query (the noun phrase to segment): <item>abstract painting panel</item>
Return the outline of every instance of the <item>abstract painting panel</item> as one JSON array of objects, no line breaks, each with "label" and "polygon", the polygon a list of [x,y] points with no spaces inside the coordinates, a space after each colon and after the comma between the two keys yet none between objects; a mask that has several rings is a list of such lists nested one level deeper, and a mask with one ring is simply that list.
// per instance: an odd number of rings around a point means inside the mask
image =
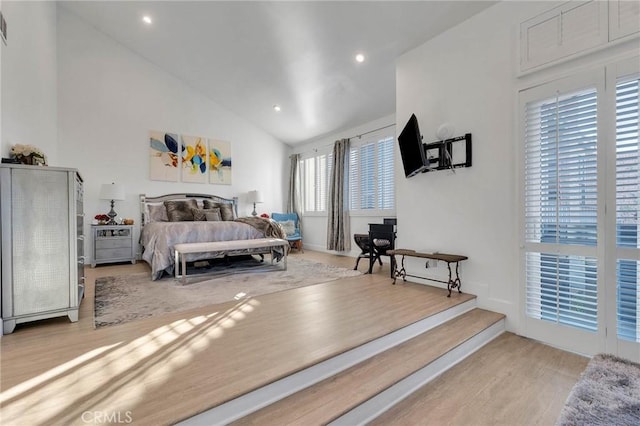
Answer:
[{"label": "abstract painting panel", "polygon": [[232,185],[232,171],[231,148],[230,142],[211,139],[207,142],[209,143],[209,182],[212,184],[221,184]]},{"label": "abstract painting panel", "polygon": [[193,136],[181,135],[182,149],[182,182],[191,183],[207,183],[207,143],[206,138]]},{"label": "abstract painting panel", "polygon": [[168,133],[159,131],[150,131],[150,142],[149,149],[150,159],[149,163],[150,179],[163,181],[178,182],[179,176],[179,157],[178,152],[179,146],[178,142],[179,138],[177,134]]}]

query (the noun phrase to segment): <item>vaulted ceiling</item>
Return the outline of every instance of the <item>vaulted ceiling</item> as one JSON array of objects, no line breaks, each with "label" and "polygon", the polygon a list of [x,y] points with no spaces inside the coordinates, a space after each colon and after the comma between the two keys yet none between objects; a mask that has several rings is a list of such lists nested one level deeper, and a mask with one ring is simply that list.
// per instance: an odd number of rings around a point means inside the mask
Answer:
[{"label": "vaulted ceiling", "polygon": [[[306,141],[328,133],[353,127],[395,112],[395,60],[401,54],[419,45],[495,3],[486,1],[284,1],[280,2],[262,1],[62,1],[61,5],[132,50],[183,81],[217,103],[245,118],[283,142],[293,144]],[[354,60],[358,52],[365,56],[363,63]],[[150,18],[151,24],[142,22],[145,15]],[[274,110],[275,104],[280,107],[279,113]]]}]

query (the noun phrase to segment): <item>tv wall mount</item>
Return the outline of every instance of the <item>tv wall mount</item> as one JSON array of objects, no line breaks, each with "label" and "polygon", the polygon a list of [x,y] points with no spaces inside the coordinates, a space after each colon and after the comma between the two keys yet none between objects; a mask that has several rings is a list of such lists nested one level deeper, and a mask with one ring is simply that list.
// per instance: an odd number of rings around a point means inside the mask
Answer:
[{"label": "tv wall mount", "polygon": [[431,143],[423,143],[425,154],[429,167],[421,172],[425,173],[431,171],[452,169],[472,166],[472,136],[470,132],[465,135]]}]

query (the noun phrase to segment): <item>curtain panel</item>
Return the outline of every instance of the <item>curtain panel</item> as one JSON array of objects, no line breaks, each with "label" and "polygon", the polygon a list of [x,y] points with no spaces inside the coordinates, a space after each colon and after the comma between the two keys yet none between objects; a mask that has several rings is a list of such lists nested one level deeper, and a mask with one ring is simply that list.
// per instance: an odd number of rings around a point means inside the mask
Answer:
[{"label": "curtain panel", "polygon": [[302,201],[301,188],[300,182],[299,169],[300,154],[292,154],[290,157],[290,169],[289,186],[287,204],[286,208],[288,213],[296,213],[298,217],[298,227],[302,233],[302,214],[301,216],[302,210],[301,205]]},{"label": "curtain panel", "polygon": [[347,173],[349,145],[349,139],[342,139],[335,142],[333,150],[333,158],[334,164],[330,179],[328,204],[327,208],[328,212],[327,231],[327,250],[344,251],[350,250],[349,212],[347,192],[348,178]]}]

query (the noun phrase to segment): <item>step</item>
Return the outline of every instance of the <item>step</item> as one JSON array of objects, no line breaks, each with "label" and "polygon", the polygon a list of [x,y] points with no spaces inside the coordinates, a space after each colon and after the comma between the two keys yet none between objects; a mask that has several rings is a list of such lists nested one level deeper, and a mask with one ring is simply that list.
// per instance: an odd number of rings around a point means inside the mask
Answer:
[{"label": "step", "polygon": [[[448,302],[437,308],[432,306],[425,310],[431,313],[422,319],[327,359],[258,388],[177,423],[182,426],[189,425],[199,425],[226,424],[239,419],[333,376],[361,362],[413,338],[458,316],[475,308],[476,304],[476,298],[463,294],[459,301],[443,297]],[[441,293],[446,296],[446,289]]]},{"label": "step", "polygon": [[425,383],[455,364],[504,331],[504,315],[475,308],[399,345],[379,354],[321,382],[240,419],[234,425],[259,424],[315,425],[331,423],[345,425],[364,424],[407,396]]}]

